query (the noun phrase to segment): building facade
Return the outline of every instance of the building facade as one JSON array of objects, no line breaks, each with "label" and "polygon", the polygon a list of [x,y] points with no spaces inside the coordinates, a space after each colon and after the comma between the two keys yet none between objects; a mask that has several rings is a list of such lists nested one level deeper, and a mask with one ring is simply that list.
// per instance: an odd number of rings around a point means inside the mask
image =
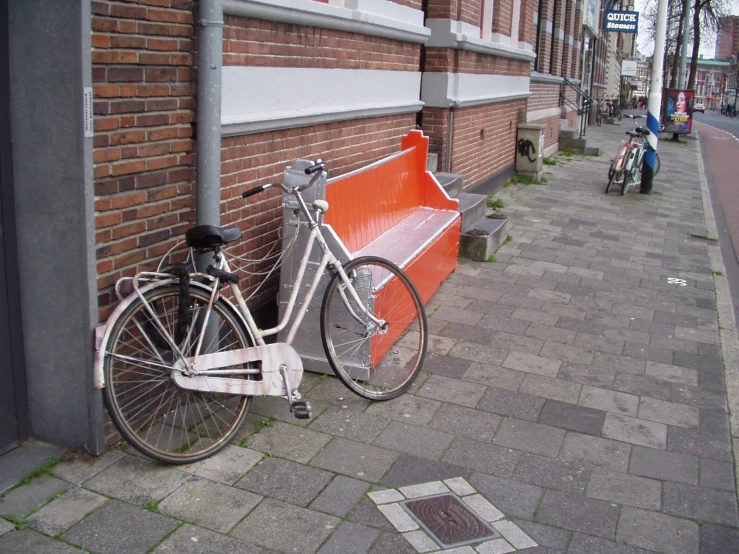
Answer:
[{"label": "building facade", "polygon": [[739,52],[739,16],[734,15],[720,18],[720,27],[717,35],[715,51],[715,59],[729,59],[734,55]]}]

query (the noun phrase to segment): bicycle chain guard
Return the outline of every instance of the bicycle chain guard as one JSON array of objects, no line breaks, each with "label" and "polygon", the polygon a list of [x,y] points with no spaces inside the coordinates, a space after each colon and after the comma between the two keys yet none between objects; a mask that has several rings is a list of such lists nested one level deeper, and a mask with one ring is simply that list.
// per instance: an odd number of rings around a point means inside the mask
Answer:
[{"label": "bicycle chain guard", "polygon": [[[303,370],[301,358],[292,346],[285,343],[276,343],[266,345],[209,354],[202,354],[197,358],[196,371],[201,372],[188,377],[184,372],[184,363],[181,359],[175,363],[172,378],[179,387],[190,390],[249,396],[288,396],[285,380],[281,372],[281,367],[287,368],[289,383],[293,390],[297,389],[302,379]],[[261,380],[206,375],[208,370],[228,369],[242,365],[261,366]],[[188,364],[193,359],[187,359]]]}]

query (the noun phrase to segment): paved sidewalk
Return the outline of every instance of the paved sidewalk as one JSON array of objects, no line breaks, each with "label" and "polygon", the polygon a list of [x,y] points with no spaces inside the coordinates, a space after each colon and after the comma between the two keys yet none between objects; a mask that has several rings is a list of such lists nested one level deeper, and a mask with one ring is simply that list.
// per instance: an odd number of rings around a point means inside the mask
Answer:
[{"label": "paved sidewalk", "polygon": [[165,467],[130,452],[111,450],[98,459],[80,457],[62,462],[2,498],[0,513],[0,553],[78,552],[235,553],[416,553],[440,549],[398,504],[403,500],[452,491],[491,525],[486,540],[447,551],[457,554],[524,552],[531,554],[729,553],[739,551],[739,529],[730,426],[722,351],[736,352],[736,333],[717,246],[705,236],[713,236],[696,140],[681,145],[660,141],[661,169],[651,195],[604,193],[610,158],[629,123],[588,130],[605,151],[603,157],[557,156],[558,165],[546,166],[546,185],[510,185],[498,194],[512,220],[511,238],[489,263],[463,261],[427,307],[431,329],[430,354],[413,392],[388,403],[371,404],[352,395],[335,378],[306,375],[303,389],[319,415],[310,421],[293,420],[282,401],[258,400],[235,443],[210,460],[186,467]]}]

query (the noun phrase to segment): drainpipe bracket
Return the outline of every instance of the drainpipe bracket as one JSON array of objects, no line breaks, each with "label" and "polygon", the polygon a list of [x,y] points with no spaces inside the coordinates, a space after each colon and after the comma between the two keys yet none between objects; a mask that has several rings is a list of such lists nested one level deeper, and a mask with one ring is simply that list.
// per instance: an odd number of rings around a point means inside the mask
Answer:
[{"label": "drainpipe bracket", "polygon": [[224,22],[222,21],[211,21],[204,19],[199,19],[198,22],[197,22],[199,26],[204,27],[210,26],[215,27],[224,27]]}]

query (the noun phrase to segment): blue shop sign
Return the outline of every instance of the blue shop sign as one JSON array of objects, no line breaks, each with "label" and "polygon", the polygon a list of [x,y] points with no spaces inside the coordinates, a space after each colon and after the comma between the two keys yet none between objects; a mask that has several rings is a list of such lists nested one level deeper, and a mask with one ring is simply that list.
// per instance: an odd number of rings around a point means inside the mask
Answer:
[{"label": "blue shop sign", "polygon": [[604,29],[605,31],[627,33],[636,33],[638,30],[638,22],[639,12],[635,11],[627,11],[605,10]]}]

